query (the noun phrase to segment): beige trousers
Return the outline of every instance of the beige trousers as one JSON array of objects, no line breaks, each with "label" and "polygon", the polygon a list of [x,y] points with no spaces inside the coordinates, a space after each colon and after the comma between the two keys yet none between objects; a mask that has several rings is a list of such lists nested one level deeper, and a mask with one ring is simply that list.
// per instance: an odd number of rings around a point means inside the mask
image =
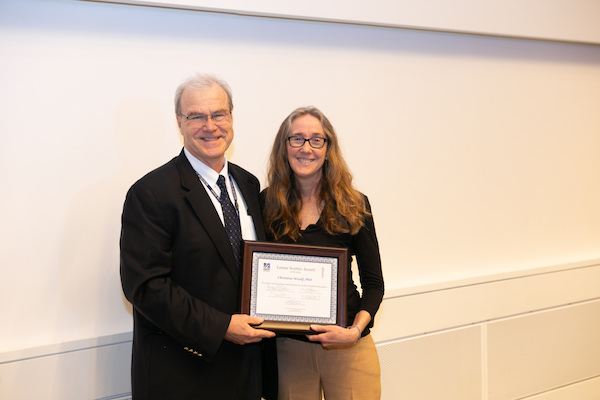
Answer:
[{"label": "beige trousers", "polygon": [[322,392],[326,400],[377,400],[381,398],[380,367],[377,352],[371,335],[367,335],[356,344],[347,347],[334,349],[325,349],[318,343],[307,342],[286,338],[277,338],[277,356],[279,372],[279,400],[320,400]]}]

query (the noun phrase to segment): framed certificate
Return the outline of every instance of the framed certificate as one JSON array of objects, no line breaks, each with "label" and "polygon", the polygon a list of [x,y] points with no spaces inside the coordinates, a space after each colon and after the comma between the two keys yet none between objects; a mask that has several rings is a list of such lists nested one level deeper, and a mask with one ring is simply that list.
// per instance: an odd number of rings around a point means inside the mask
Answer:
[{"label": "framed certificate", "polygon": [[310,333],[310,324],[337,325],[346,327],[347,301],[347,278],[348,250],[344,248],[337,248],[249,241],[244,244],[242,292],[242,312],[265,320],[260,328],[289,333]]}]

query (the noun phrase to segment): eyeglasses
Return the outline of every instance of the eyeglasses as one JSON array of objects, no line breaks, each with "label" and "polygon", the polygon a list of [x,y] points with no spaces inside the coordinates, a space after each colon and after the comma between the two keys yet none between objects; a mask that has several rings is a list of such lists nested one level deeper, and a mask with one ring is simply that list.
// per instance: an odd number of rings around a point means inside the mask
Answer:
[{"label": "eyeglasses", "polygon": [[218,123],[223,121],[230,115],[230,111],[224,110],[222,111],[218,111],[210,115],[193,113],[188,115],[178,114],[180,116],[186,118],[189,122],[199,126],[203,126],[207,123],[209,118],[213,120],[214,123]]},{"label": "eyeglasses", "polygon": [[303,147],[307,141],[311,147],[317,149],[323,148],[326,142],[327,142],[327,138],[319,137],[314,137],[307,139],[300,136],[292,136],[288,138],[290,146],[294,148],[298,148]]}]

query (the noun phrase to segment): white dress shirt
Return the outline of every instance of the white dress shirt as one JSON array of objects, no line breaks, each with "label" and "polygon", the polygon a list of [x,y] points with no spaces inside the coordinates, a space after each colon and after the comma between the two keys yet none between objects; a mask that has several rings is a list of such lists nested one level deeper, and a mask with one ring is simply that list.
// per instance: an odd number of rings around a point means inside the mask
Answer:
[{"label": "white dress shirt", "polygon": [[[234,189],[238,200],[240,222],[243,240],[257,240],[256,232],[254,226],[253,219],[249,212],[245,201],[234,179],[229,180],[228,164],[227,160],[224,156],[224,166],[220,173],[218,173],[192,155],[188,150],[184,148],[184,153],[194,169],[206,182],[214,191],[220,197],[220,190],[217,184],[217,180],[220,174],[225,177],[226,184],[231,202],[235,204],[232,192]],[[223,224],[224,224],[223,214],[221,205],[219,201],[203,181],[202,184],[212,202]],[[234,184],[233,189],[231,185],[232,180]]]}]

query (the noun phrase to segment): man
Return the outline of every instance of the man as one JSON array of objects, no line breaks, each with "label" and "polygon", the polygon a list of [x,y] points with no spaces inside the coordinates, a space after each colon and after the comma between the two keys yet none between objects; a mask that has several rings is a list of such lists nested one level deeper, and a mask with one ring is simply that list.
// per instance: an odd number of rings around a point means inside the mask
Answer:
[{"label": "man", "polygon": [[[253,175],[236,165],[228,163],[224,155],[234,137],[231,92],[226,83],[209,76],[197,75],[180,84],[175,96],[176,118],[185,146],[179,156],[143,177],[131,187],[127,195],[122,216],[121,249],[121,276],[123,289],[134,310],[134,330],[132,368],[132,391],[134,400],[225,399],[259,400],[261,396],[263,345],[262,339],[275,336],[273,332],[254,328],[262,319],[240,314],[241,261],[239,256],[240,244],[228,236],[228,231],[238,231],[245,240],[266,240],[259,204],[260,183]],[[226,183],[230,205],[235,203],[238,210],[222,208],[226,200],[220,196],[219,180]],[[226,225],[240,218],[236,229]]]}]

